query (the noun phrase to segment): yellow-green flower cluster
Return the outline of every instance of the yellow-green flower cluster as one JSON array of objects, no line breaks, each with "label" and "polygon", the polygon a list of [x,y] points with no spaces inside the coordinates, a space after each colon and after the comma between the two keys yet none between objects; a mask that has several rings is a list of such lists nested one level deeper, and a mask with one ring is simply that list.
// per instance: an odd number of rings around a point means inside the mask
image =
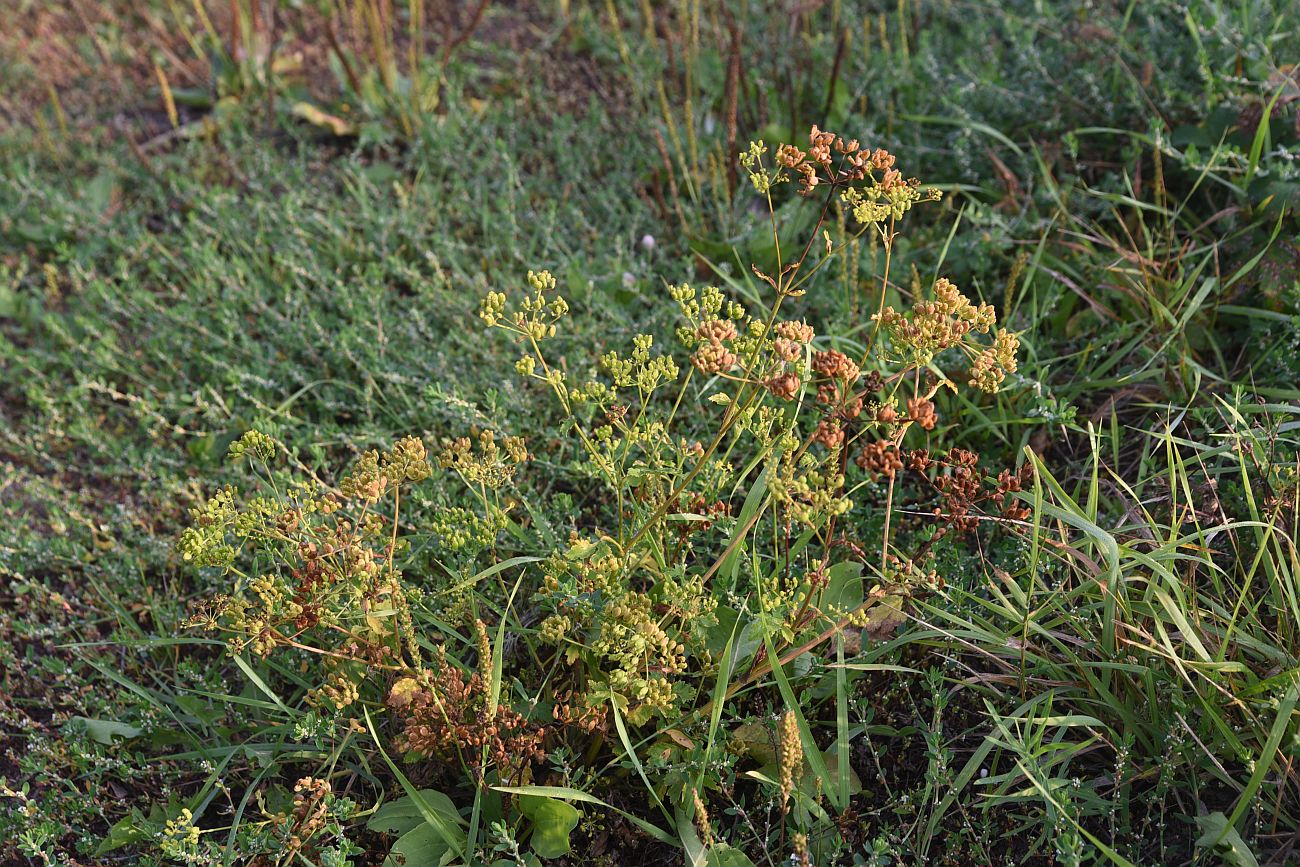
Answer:
[{"label": "yellow-green flower cluster", "polygon": [[779,171],[769,171],[764,167],[762,158],[768,150],[763,141],[751,142],[746,150],[738,154],[739,163],[746,169],[750,180],[755,189],[759,194],[766,195],[770,190],[772,186],[785,180],[784,174]]},{"label": "yellow-green flower cluster", "polygon": [[483,430],[473,440],[469,437],[460,437],[445,444],[439,456],[439,467],[457,472],[470,485],[475,488],[482,487],[495,490],[505,486],[512,480],[519,466],[529,459],[524,441],[521,437],[504,436],[499,443],[493,431]]},{"label": "yellow-green flower cluster", "polygon": [[491,546],[506,525],[505,515],[497,512],[487,517],[481,517],[468,509],[457,507],[438,508],[430,518],[429,531],[438,538],[440,546],[449,551],[480,551]]},{"label": "yellow-green flower cluster", "polygon": [[381,465],[390,481],[395,484],[424,481],[431,473],[431,468],[424,443],[419,437],[409,436],[397,440],[391,450],[381,455]]},{"label": "yellow-green flower cluster", "polygon": [[591,643],[591,649],[603,662],[610,689],[624,704],[630,721],[638,725],[657,715],[665,715],[674,709],[675,698],[670,677],[686,669],[685,647],[664,630],[651,610],[651,600],[644,594],[629,592],[620,599],[605,606],[601,614],[598,637]]},{"label": "yellow-green flower cluster", "polygon": [[380,454],[376,449],[363,454],[354,465],[350,473],[340,481],[339,488],[345,497],[371,503],[377,501],[386,493],[389,480],[380,468]]},{"label": "yellow-green flower cluster", "polygon": [[556,609],[543,622],[538,633],[543,640],[555,644],[570,644],[570,658],[576,658],[577,648],[586,640],[604,681],[604,688],[593,690],[587,699],[593,706],[613,698],[635,725],[668,713],[675,707],[674,676],[686,671],[688,647],[702,641],[706,627],[716,622],[716,602],[699,577],[659,576],[645,593],[629,588],[628,565],[620,557],[601,552],[604,545],[575,538],[567,554],[549,560],[543,585],[544,599]]},{"label": "yellow-green flower cluster", "polygon": [[1003,329],[999,329],[995,336],[993,345],[982,351],[975,359],[971,367],[969,381],[972,386],[990,393],[997,393],[1007,374],[1016,372],[1017,366],[1016,354],[1019,348],[1019,338]]},{"label": "yellow-green flower cluster", "polygon": [[177,548],[183,559],[200,567],[226,567],[233,563],[237,551],[227,540],[227,532],[233,528],[237,513],[234,500],[236,492],[233,487],[227,486],[218,491],[201,507],[189,509],[193,525],[183,531],[177,543]]},{"label": "yellow-green flower cluster", "polygon": [[900,220],[917,203],[941,199],[941,192],[932,188],[921,188],[915,180],[902,181],[896,178],[897,173],[887,170],[884,181],[877,181],[872,175],[866,187],[847,187],[841,194],[841,199],[850,209],[856,221],[862,224],[880,223],[889,219]]},{"label": "yellow-green flower cluster", "polygon": [[430,475],[431,469],[424,444],[418,437],[407,437],[397,441],[391,450],[381,453],[376,450],[368,451],[360,457],[350,473],[339,483],[340,490],[346,497],[374,503],[383,496],[389,486],[421,481]]},{"label": "yellow-green flower cluster", "polygon": [[356,679],[343,671],[336,671],[325,683],[309,692],[308,697],[309,703],[316,706],[329,708],[337,712],[343,710],[358,701],[360,696],[359,687]]},{"label": "yellow-green flower cluster", "polygon": [[683,341],[688,347],[693,346],[692,332],[705,320],[715,320],[721,318],[737,321],[747,318],[747,312],[743,305],[727,299],[722,291],[716,286],[710,286],[698,291],[686,283],[669,287],[669,295],[678,305],[683,316],[690,325],[684,335]]},{"label": "yellow-green flower cluster", "polygon": [[680,371],[671,357],[666,355],[651,356],[652,335],[642,334],[633,338],[633,350],[626,358],[616,351],[612,351],[601,357],[601,365],[611,377],[616,387],[623,388],[635,387],[643,394],[648,394],[664,384],[676,381]]},{"label": "yellow-green flower cluster", "polygon": [[909,313],[901,313],[889,306],[875,317],[888,335],[895,351],[918,366],[928,365],[938,353],[961,344],[970,334],[987,334],[996,322],[996,314],[990,304],[975,305],[968,299],[947,279],[941,278],[933,285],[933,299],[918,301]]},{"label": "yellow-green flower cluster", "polygon": [[830,449],[826,457],[817,460],[811,452],[806,452],[796,459],[790,454],[783,458],[771,482],[774,499],[784,507],[787,516],[793,521],[812,527],[822,526],[833,517],[845,514],[852,508],[852,500],[844,494],[844,476],[839,470],[839,447]]},{"label": "yellow-green flower cluster", "polygon": [[163,855],[169,859],[192,862],[197,857],[201,831],[194,823],[194,818],[190,809],[184,807],[177,816],[165,823],[158,840],[160,849]]},{"label": "yellow-green flower cluster", "polygon": [[570,311],[567,301],[555,291],[556,281],[549,271],[528,271],[528,282],[533,294],[523,296],[517,308],[509,310],[507,296],[501,292],[489,292],[480,305],[480,316],[490,327],[502,327],[523,337],[538,341],[554,336],[556,332],[556,323]]},{"label": "yellow-green flower cluster", "polygon": [[231,444],[228,454],[231,460],[238,460],[245,457],[264,462],[269,461],[275,454],[277,447],[276,441],[268,435],[255,430],[249,430]]}]

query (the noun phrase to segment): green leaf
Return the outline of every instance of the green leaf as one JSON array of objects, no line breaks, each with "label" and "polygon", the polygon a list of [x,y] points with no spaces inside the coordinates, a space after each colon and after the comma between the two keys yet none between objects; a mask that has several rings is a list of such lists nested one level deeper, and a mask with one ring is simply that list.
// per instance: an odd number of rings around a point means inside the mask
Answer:
[{"label": "green leaf", "polygon": [[612,805],[594,796],[580,790],[567,787],[531,785],[527,786],[505,787],[500,786],[492,787],[497,792],[520,795],[536,795],[560,798],[593,804],[614,811],[655,839],[672,846],[680,845],[679,840],[670,833],[635,815]]},{"label": "green leaf", "polygon": [[833,565],[827,571],[829,581],[822,599],[822,608],[834,607],[839,610],[846,611],[855,610],[863,604],[865,598],[861,576],[862,563],[847,561]]},{"label": "green leaf", "polygon": [[131,815],[126,816],[113,825],[94,851],[94,855],[98,857],[119,849],[151,838],[155,829],[140,815],[139,811],[133,810]]},{"label": "green leaf", "polygon": [[447,846],[458,854],[464,852],[466,845],[465,833],[457,823],[450,821],[433,807],[387,754],[376,731],[367,707],[363,709],[367,727],[382,758],[402,786],[428,826],[434,829],[440,838]]},{"label": "green leaf", "polygon": [[741,850],[733,848],[725,844],[720,844],[711,848],[706,855],[704,863],[708,867],[754,867],[753,862]]},{"label": "green leaf", "polygon": [[384,862],[382,867],[431,867],[440,863],[450,849],[446,841],[441,838],[437,830],[430,825],[421,823],[401,836],[393,846]]},{"label": "green leaf", "polygon": [[70,722],[76,722],[81,724],[92,739],[101,744],[112,745],[114,736],[129,739],[142,735],[143,730],[137,727],[115,721],[95,719],[80,716],[71,718]]},{"label": "green leaf", "polygon": [[103,216],[108,210],[112,203],[116,190],[115,178],[111,171],[102,170],[93,179],[82,188],[81,193],[89,211],[96,217]]},{"label": "green leaf", "polygon": [[1238,832],[1228,821],[1227,817],[1221,812],[1214,812],[1207,815],[1197,816],[1196,821],[1203,833],[1196,841],[1197,847],[1210,849],[1223,863],[1232,867],[1258,867],[1258,861]]},{"label": "green leaf", "polygon": [[520,811],[532,822],[531,848],[539,857],[548,859],[562,856],[571,852],[570,833],[577,825],[580,815],[577,809],[563,801],[543,796],[520,795]]},{"label": "green leaf", "polygon": [[[385,803],[370,817],[366,824],[369,830],[391,833],[404,834],[425,823],[424,815],[419,804],[409,795]],[[418,793],[427,807],[435,813],[443,816],[456,823],[464,822],[453,802],[443,793],[430,789],[421,789]]]}]

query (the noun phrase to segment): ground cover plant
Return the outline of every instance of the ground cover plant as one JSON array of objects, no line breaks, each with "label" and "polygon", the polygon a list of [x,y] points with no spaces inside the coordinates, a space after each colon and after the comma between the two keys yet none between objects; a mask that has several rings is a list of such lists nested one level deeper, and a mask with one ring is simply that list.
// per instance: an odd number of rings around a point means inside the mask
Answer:
[{"label": "ground cover plant", "polygon": [[20,864],[1286,864],[1300,857],[1297,375],[1300,371],[1298,24],[1285,3],[862,3],[422,2],[46,4],[7,0],[0,36],[0,365],[0,862]]}]

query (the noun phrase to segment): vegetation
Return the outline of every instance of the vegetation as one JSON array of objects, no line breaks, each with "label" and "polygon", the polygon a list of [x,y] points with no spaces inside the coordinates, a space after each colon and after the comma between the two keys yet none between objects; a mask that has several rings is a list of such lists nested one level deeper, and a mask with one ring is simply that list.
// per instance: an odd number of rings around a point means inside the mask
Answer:
[{"label": "vegetation", "polygon": [[7,0],[0,75],[0,655],[0,862],[19,864],[947,864],[1289,864],[1300,811],[1300,389],[1300,93],[1298,20],[1283,2],[1000,3],[941,0],[813,4],[596,2],[435,4],[412,0],[90,3],[79,9]]}]

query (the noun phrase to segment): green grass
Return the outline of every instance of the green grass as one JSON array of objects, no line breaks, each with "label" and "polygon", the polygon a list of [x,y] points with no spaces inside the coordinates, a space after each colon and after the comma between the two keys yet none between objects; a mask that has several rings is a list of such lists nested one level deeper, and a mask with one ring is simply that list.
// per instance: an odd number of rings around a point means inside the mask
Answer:
[{"label": "green grass", "polygon": [[[289,813],[296,779],[330,777],[334,817],[311,864],[361,848],[377,864],[401,834],[420,832],[469,863],[527,863],[553,821],[578,852],[548,862],[632,864],[655,858],[713,864],[777,864],[791,856],[771,741],[779,715],[796,710],[808,768],[788,824],[808,832],[816,864],[1288,863],[1300,810],[1296,773],[1300,655],[1296,419],[1300,409],[1300,240],[1294,62],[1300,36],[1283,3],[984,4],[959,2],[831,3],[793,19],[764,5],[679,3],[646,23],[643,3],[571,2],[514,12],[496,8],[444,69],[439,109],[415,128],[373,103],[361,140],[335,141],[285,115],[267,121],[261,92],[231,102],[207,131],[141,149],[104,140],[101,114],[75,116],[66,136],[51,104],[0,137],[0,778],[0,863],[167,863],[164,826],[185,808],[231,864],[280,846],[266,814]],[[225,458],[230,443],[255,428],[285,444],[280,475],[335,485],[358,455],[413,434],[431,445],[482,427],[527,438],[535,461],[508,494],[528,515],[486,546],[450,550],[448,514],[473,503],[450,473],[437,472],[401,503],[411,539],[404,570],[428,601],[417,613],[422,635],[471,672],[480,661],[474,632],[447,612],[464,605],[490,624],[491,692],[502,705],[545,716],[565,668],[538,656],[537,573],[512,557],[545,557],[621,509],[603,494],[554,408],[513,372],[518,349],[486,331],[476,315],[481,297],[547,267],[574,311],[554,351],[577,377],[640,331],[673,345],[663,285],[688,281],[762,294],[748,267],[773,259],[765,216],[727,166],[750,139],[796,140],[812,121],[891,149],[910,171],[949,194],[910,226],[891,263],[895,306],[940,272],[994,307],[1024,343],[1020,371],[997,397],[943,396],[936,441],[978,450],[987,471],[1031,462],[1030,518],[936,544],[937,584],[910,597],[899,630],[822,646],[764,674],[754,631],[722,623],[695,713],[647,722],[615,717],[583,750],[552,743],[523,808],[456,767],[406,760],[392,740],[401,727],[378,700],[334,718],[305,703],[314,667],[238,656],[185,624],[193,604],[231,589],[215,572],[187,567],[174,548],[194,509],[222,485],[254,482]],[[864,241],[827,270],[800,310],[850,355],[867,342],[882,251]],[[900,485],[891,520],[900,551],[926,544],[934,494]],[[844,538],[878,538],[888,491],[864,481]],[[747,520],[767,514],[759,484],[734,495],[730,540],[749,553]],[[716,591],[737,593],[758,555],[724,560]],[[131,93],[142,128],[158,120],[160,93]],[[707,847],[690,793],[700,787],[716,841]],[[777,212],[795,225],[808,217],[782,189]],[[732,94],[732,14],[742,49]],[[312,97],[330,112],[349,97]],[[117,45],[121,22],[96,33]]]}]

